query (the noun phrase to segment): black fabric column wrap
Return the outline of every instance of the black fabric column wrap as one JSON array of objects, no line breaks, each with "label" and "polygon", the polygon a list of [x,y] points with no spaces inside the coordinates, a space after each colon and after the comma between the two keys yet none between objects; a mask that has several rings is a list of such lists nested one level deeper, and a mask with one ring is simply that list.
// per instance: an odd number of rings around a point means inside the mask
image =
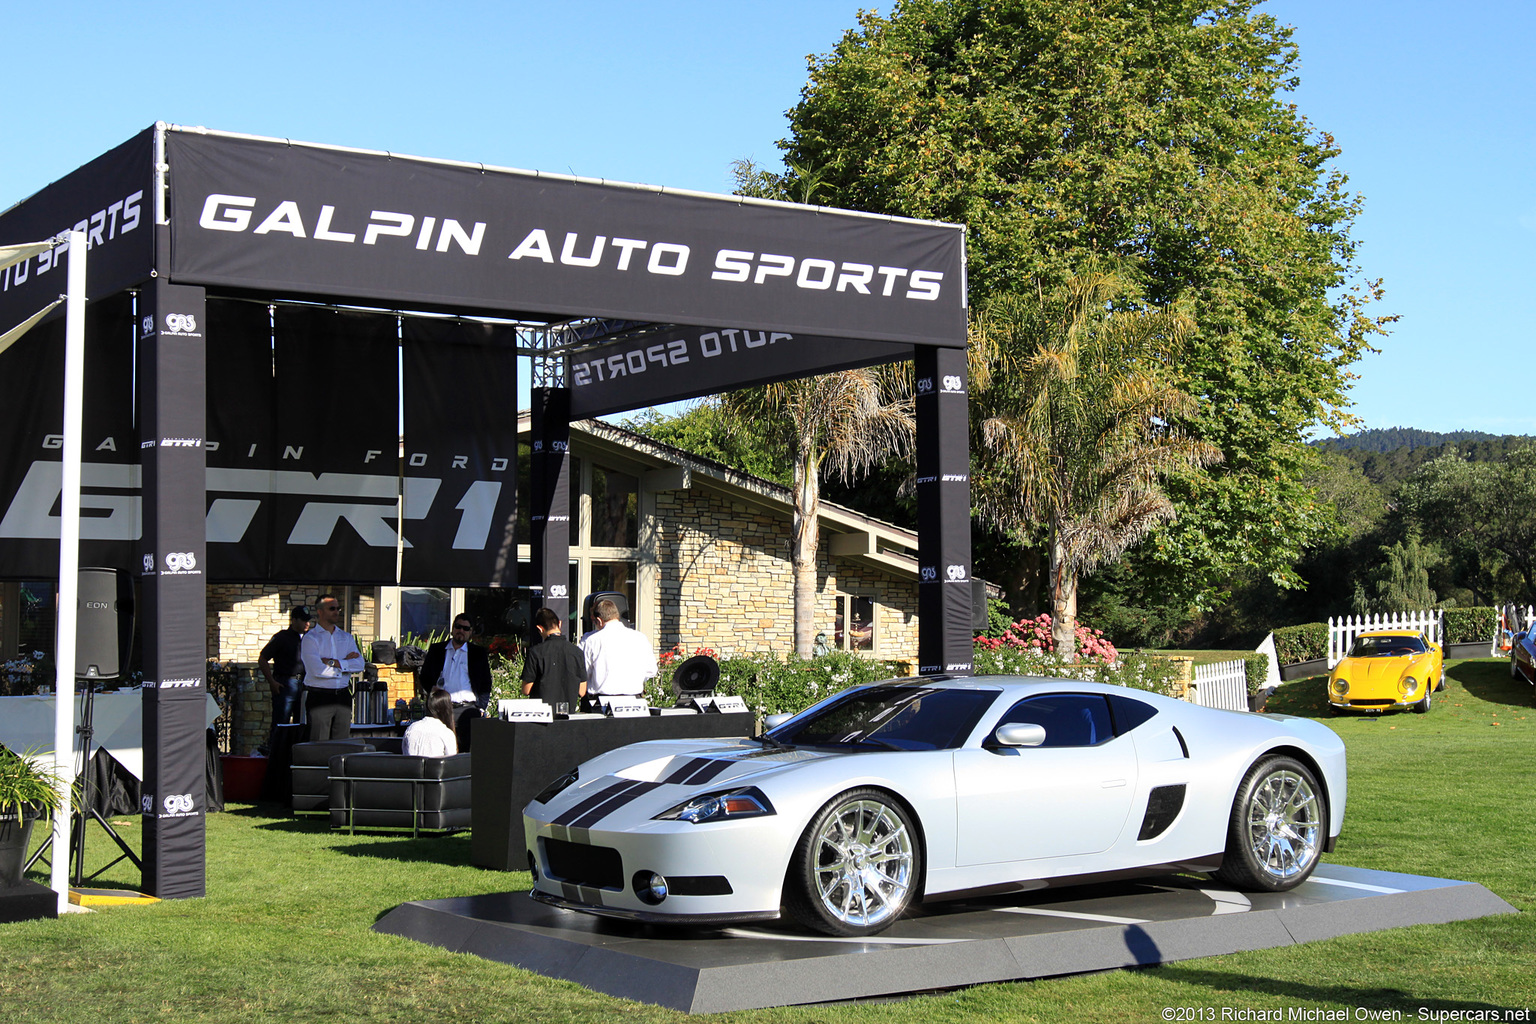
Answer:
[{"label": "black fabric column wrap", "polygon": [[162,898],[195,897],[205,894],[205,837],[206,788],[204,746],[206,689],[205,464],[205,303],[203,290],[158,281],[145,290],[138,353],[138,371],[143,477],[143,529],[141,553],[141,616],[144,644],[144,773],[140,807],[144,818],[143,882],[146,892]]},{"label": "black fabric column wrap", "polygon": [[531,514],[531,584],[542,586],[541,603],[556,612],[563,621],[569,616],[571,596],[569,592],[569,557],[571,517],[569,439],[570,390],[563,388],[541,387],[532,389],[532,446],[530,470]]},{"label": "black fabric column wrap", "polygon": [[971,625],[971,560],[966,352],[960,349],[918,347],[916,358],[917,474],[919,553],[919,674],[968,674],[973,670],[974,640]]}]

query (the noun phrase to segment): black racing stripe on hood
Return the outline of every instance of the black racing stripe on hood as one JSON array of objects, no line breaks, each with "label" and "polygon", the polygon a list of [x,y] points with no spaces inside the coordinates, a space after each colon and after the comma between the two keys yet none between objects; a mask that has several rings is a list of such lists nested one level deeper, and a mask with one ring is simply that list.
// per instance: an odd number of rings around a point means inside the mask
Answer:
[{"label": "black racing stripe on hood", "polygon": [[622,789],[612,794],[611,798],[595,806],[569,822],[572,827],[581,828],[590,828],[610,813],[629,803],[662,784],[655,782],[630,782]]},{"label": "black racing stripe on hood", "polygon": [[733,762],[726,760],[707,759],[683,781],[689,785],[700,785],[713,779],[728,769]]},{"label": "black racing stripe on hood", "polygon": [[702,758],[691,758],[682,764],[666,777],[660,780],[662,784],[681,784],[691,775],[700,768],[710,764],[709,760]]},{"label": "black racing stripe on hood", "polygon": [[638,784],[637,782],[625,780],[604,787],[595,793],[569,808],[554,819],[550,824],[567,826],[572,825],[576,819],[592,809]]}]

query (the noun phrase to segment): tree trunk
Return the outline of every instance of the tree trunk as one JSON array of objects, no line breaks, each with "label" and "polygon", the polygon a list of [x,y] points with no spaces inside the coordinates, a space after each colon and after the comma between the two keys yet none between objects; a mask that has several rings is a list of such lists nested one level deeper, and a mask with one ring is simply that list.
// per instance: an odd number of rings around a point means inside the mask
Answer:
[{"label": "tree trunk", "polygon": [[1062,543],[1054,535],[1051,544],[1050,586],[1052,629],[1055,651],[1064,658],[1072,659],[1076,654],[1075,640],[1077,597],[1077,574],[1068,564]]},{"label": "tree trunk", "polygon": [[794,644],[796,654],[804,658],[812,657],[815,632],[815,611],[818,576],[817,553],[819,542],[819,466],[811,453],[802,451],[795,461],[795,511],[791,557],[794,580]]}]

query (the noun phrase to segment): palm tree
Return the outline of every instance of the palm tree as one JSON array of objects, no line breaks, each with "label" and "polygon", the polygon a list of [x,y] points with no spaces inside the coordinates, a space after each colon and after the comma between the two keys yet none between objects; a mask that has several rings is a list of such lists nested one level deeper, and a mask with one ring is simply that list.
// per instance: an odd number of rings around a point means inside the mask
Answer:
[{"label": "palm tree", "polygon": [[770,432],[792,450],[794,469],[793,500],[794,512],[791,563],[794,576],[794,637],[797,656],[811,657],[816,630],[815,607],[818,577],[820,478],[823,472],[835,473],[847,483],[886,459],[911,454],[915,434],[913,401],[908,367],[887,365],[803,378],[731,393],[718,399],[724,409],[755,432]]},{"label": "palm tree", "polygon": [[1174,425],[1193,410],[1196,401],[1179,387],[1173,365],[1192,323],[1179,312],[1147,308],[1113,308],[1126,289],[1113,274],[1089,269],[1051,293],[1039,286],[1033,295],[1003,295],[989,304],[973,326],[971,368],[981,464],[973,480],[973,501],[980,516],[1016,537],[1042,532],[1049,552],[1049,587],[1056,650],[1069,656],[1074,652],[1078,580],[1115,559],[1177,513],[1160,484],[1167,476],[1220,461],[1219,449],[1184,433]]},{"label": "palm tree", "polygon": [[[813,654],[819,532],[820,477],[823,472],[835,472],[845,482],[862,476],[885,459],[911,454],[916,426],[908,365],[847,370],[811,378],[797,379],[724,395],[718,400],[745,430],[776,433],[794,457],[794,517],[791,561],[794,578],[794,630],[796,655],[807,658]],[[733,162],[736,195],[810,203],[824,183],[821,171],[790,162],[782,175],[763,170],[748,158]]]}]

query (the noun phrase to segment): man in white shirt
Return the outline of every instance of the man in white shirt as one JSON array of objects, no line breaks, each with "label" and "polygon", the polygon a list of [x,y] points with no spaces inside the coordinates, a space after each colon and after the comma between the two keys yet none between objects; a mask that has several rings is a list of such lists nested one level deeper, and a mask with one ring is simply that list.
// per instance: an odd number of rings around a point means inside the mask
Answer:
[{"label": "man in white shirt", "polygon": [[587,699],[592,702],[601,697],[637,696],[643,693],[644,682],[657,673],[657,656],[648,638],[640,632],[625,625],[620,618],[616,604],[607,598],[597,601],[592,610],[602,625],[581,640],[588,676]]},{"label": "man in white shirt", "polygon": [[317,741],[348,738],[350,734],[351,714],[350,674],[364,671],[365,663],[355,639],[339,626],[341,612],[339,601],[333,594],[323,594],[317,602],[317,623],[301,638],[300,651],[305,670],[306,708],[310,727],[308,740]]}]

